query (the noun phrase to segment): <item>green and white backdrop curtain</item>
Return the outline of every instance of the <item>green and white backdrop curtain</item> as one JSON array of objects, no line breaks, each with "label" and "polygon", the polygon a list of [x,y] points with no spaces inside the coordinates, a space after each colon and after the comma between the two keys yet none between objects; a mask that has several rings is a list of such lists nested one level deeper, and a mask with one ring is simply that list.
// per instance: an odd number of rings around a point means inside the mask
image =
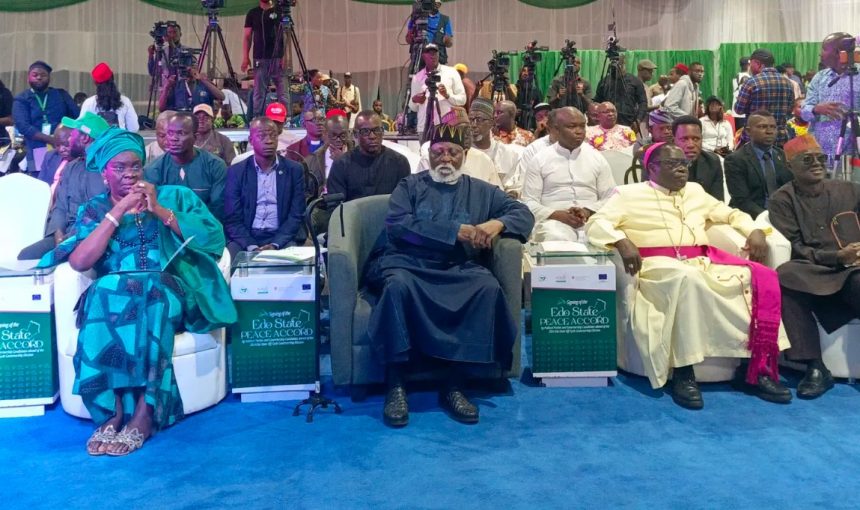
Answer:
[{"label": "green and white backdrop curtain", "polygon": [[[533,39],[557,51],[566,39],[575,39],[583,61],[583,75],[596,84],[602,68],[607,26],[614,10],[621,45],[634,50],[628,59],[628,68],[634,70],[638,58],[651,58],[664,73],[675,62],[703,61],[707,71],[704,93],[718,92],[725,100],[731,96],[730,81],[737,68],[737,60],[760,43],[773,49],[778,61],[793,61],[801,72],[816,66],[819,40],[834,30],[857,31],[860,26],[860,2],[853,0],[456,0],[445,2],[442,11],[452,18],[456,44],[449,52],[451,62],[466,62],[474,79],[484,77],[491,50],[517,50]],[[26,68],[35,59],[44,59],[56,68],[52,83],[73,92],[95,90],[88,73],[95,63],[106,60],[115,69],[122,92],[144,106],[147,98],[146,47],[152,42],[148,34],[155,20],[176,20],[183,26],[183,44],[198,46],[206,27],[206,17],[199,0],[0,0],[0,78],[16,93],[26,87]],[[403,39],[411,0],[299,0],[294,12],[297,34],[309,66],[340,74],[351,70],[367,101],[379,88],[390,112],[393,108],[408,52]],[[253,0],[227,0],[220,21],[235,68],[240,64],[244,12],[258,3]],[[544,90],[559,58],[557,52],[550,52],[537,70]],[[512,71],[516,72],[521,62],[514,58]]]}]

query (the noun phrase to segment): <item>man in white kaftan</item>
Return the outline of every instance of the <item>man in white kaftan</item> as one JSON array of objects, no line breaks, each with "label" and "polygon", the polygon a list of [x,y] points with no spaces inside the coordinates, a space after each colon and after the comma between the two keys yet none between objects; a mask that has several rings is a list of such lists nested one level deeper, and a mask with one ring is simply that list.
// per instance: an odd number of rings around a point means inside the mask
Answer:
[{"label": "man in white kaftan", "polygon": [[559,141],[538,153],[527,166],[525,173],[522,200],[531,210],[537,222],[533,235],[535,241],[571,241],[583,243],[587,241],[583,227],[586,220],[603,205],[616,185],[608,162],[596,149],[584,143],[586,118],[582,113],[570,106],[558,110],[555,118]]}]

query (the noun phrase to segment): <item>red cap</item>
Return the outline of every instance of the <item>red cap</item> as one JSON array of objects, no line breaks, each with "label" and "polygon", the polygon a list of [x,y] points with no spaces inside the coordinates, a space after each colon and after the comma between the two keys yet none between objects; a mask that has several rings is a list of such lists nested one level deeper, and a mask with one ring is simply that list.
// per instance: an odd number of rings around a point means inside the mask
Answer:
[{"label": "red cap", "polygon": [[277,102],[269,104],[264,115],[268,118],[276,122],[283,124],[285,123],[287,115],[286,107],[282,104]]},{"label": "red cap", "polygon": [[98,84],[104,83],[108,81],[113,77],[113,73],[111,69],[107,63],[101,62],[94,67],[91,74],[95,83]]},{"label": "red cap", "polygon": [[326,114],[326,119],[333,118],[331,117],[338,116],[342,116],[346,118],[347,114],[344,110],[340,109],[330,109]]},{"label": "red cap", "polygon": [[682,63],[679,63],[673,68],[681,72],[685,75],[689,73],[689,69],[688,66]]}]

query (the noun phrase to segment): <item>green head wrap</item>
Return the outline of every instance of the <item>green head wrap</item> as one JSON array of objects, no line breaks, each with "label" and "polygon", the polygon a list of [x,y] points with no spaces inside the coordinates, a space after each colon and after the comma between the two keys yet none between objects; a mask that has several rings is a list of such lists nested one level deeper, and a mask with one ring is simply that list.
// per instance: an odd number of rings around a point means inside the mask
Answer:
[{"label": "green head wrap", "polygon": [[112,158],[123,152],[130,151],[135,152],[140,158],[142,162],[145,162],[145,148],[143,138],[139,135],[117,127],[112,127],[94,141],[87,149],[86,154],[86,167],[88,171],[97,172],[101,172]]}]

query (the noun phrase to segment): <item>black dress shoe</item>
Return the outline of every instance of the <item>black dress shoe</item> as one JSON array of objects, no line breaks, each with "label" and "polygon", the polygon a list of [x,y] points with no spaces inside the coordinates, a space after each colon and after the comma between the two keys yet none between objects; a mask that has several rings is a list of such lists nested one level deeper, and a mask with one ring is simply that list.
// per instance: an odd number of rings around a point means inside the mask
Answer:
[{"label": "black dress shoe", "polygon": [[440,393],[439,397],[440,405],[453,419],[462,423],[471,424],[479,423],[479,412],[478,407],[471,403],[459,389],[450,389]]},{"label": "black dress shoe", "polygon": [[821,396],[834,386],[834,380],[829,370],[815,367],[808,367],[804,376],[797,386],[797,397],[803,399],[814,399]]},{"label": "black dress shoe", "polygon": [[675,403],[684,408],[694,410],[698,410],[703,408],[703,398],[697,383],[693,377],[685,376],[676,373],[672,381],[672,398]]},{"label": "black dress shoe", "polygon": [[769,402],[785,404],[790,403],[792,396],[790,390],[777,381],[766,375],[759,375],[758,380],[758,384],[754,385],[747,383],[744,376],[745,372],[739,370],[738,374],[732,382],[732,386],[736,389],[750,395],[756,396],[761,399]]},{"label": "black dress shoe", "polygon": [[407,425],[409,420],[408,407],[408,402],[405,389],[402,385],[396,385],[389,389],[385,399],[383,416],[385,424],[392,427],[402,427]]}]

